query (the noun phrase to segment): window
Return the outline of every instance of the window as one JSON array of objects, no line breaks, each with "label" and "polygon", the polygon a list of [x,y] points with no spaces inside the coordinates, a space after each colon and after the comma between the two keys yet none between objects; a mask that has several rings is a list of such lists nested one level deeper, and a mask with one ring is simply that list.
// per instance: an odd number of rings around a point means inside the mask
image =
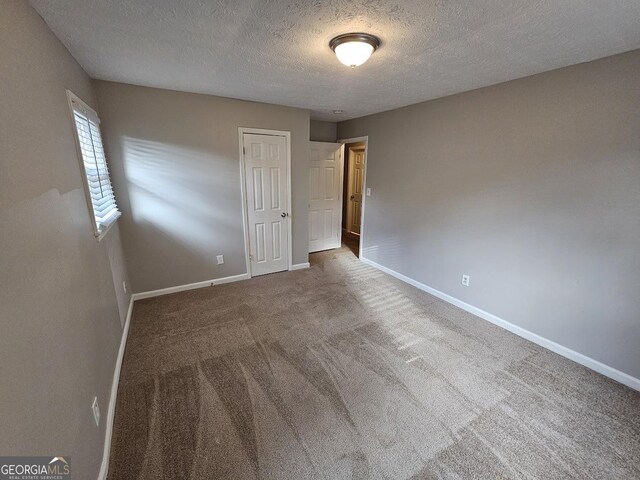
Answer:
[{"label": "window", "polygon": [[70,106],[74,122],[78,152],[81,157],[81,168],[84,175],[87,200],[90,204],[93,213],[92,220],[96,237],[100,240],[114,223],[120,215],[115,199],[103,147],[99,126],[100,121],[95,111],[71,92],[67,91]]}]

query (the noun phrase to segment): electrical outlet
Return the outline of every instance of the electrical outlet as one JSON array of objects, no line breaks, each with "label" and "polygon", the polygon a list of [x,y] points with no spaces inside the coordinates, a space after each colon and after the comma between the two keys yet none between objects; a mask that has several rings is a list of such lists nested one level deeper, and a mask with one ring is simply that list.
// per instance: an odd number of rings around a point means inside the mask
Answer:
[{"label": "electrical outlet", "polygon": [[366,196],[371,196],[371,188],[366,188]]},{"label": "electrical outlet", "polygon": [[126,281],[123,281],[123,290],[126,295],[127,292],[127,288]]},{"label": "electrical outlet", "polygon": [[470,276],[465,274],[464,274],[462,276],[462,282],[461,282],[463,286],[470,286]]},{"label": "electrical outlet", "polygon": [[217,264],[220,265],[224,264],[224,259],[223,255],[217,255]]},{"label": "electrical outlet", "polygon": [[97,397],[94,397],[93,403],[92,405],[92,409],[96,426],[99,426],[100,418],[100,411]]}]

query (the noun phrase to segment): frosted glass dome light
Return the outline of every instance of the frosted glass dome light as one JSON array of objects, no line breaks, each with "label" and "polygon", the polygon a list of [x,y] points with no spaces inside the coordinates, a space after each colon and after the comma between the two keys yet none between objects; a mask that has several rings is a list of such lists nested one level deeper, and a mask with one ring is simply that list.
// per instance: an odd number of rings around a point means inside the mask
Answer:
[{"label": "frosted glass dome light", "polygon": [[345,65],[353,68],[366,62],[374,51],[379,47],[380,43],[379,39],[371,35],[363,33],[351,33],[338,36],[332,39],[329,45],[336,55],[339,61]]}]

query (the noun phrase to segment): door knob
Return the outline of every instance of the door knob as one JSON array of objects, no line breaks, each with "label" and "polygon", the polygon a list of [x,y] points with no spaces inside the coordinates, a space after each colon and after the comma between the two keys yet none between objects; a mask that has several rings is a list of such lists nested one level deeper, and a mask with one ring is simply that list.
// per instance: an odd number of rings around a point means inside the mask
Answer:
[{"label": "door knob", "polygon": [[288,213],[282,212],[281,215],[282,218],[284,218],[288,216]]},{"label": "door knob", "polygon": [[355,195],[351,195],[350,198],[352,201],[355,197]]}]

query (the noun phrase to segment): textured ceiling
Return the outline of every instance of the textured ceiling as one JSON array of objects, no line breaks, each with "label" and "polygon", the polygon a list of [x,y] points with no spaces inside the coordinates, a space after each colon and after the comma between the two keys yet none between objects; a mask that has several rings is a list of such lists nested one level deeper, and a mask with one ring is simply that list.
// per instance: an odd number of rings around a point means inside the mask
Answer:
[{"label": "textured ceiling", "polygon": [[[83,67],[94,78],[306,108],[312,110],[312,118],[335,121],[366,115],[614,54],[640,48],[640,0],[410,0],[404,1],[360,0],[30,0],[32,4]],[[365,65],[352,70],[339,63],[327,45],[332,36],[351,31],[365,31],[379,36],[383,45]],[[344,109],[344,115],[333,115],[333,109]]]}]

